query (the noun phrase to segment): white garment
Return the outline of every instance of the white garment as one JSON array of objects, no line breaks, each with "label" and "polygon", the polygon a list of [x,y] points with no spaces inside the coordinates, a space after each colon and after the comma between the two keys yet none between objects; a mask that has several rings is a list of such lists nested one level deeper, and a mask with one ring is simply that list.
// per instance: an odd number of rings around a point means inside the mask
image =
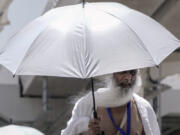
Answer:
[{"label": "white garment", "polygon": [[[61,131],[61,135],[79,135],[80,133],[87,132],[88,130],[88,125],[89,121],[92,117],[92,98],[90,93],[88,94],[77,101],[73,110],[71,119],[68,121],[67,126],[64,130]],[[148,135],[160,135],[160,132],[156,117],[156,116],[149,102],[144,99],[136,94],[133,94],[133,96],[140,114],[144,128],[145,134]]]}]

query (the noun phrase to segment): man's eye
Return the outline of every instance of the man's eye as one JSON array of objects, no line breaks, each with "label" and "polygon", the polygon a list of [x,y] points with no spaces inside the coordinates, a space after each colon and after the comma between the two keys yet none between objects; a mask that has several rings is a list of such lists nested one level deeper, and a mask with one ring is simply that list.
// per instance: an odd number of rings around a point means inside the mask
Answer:
[{"label": "man's eye", "polygon": [[132,75],[136,75],[136,71],[135,70],[131,70],[133,71],[130,71],[131,76]]}]

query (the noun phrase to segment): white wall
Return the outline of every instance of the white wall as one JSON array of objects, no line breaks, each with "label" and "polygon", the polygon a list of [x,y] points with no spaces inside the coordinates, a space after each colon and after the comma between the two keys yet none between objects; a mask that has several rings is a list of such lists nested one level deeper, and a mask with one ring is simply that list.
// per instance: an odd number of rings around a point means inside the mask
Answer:
[{"label": "white wall", "polygon": [[36,99],[24,98],[20,98],[19,95],[19,90],[18,86],[10,85],[1,85],[0,88],[0,113],[4,115],[9,118],[11,118],[16,121],[31,121],[35,119],[40,113],[42,110],[42,108],[41,99]]},{"label": "white wall", "polygon": [[179,102],[180,98],[179,99],[180,95],[180,89],[178,90],[170,90],[163,93],[162,92],[161,110],[162,108],[161,113],[162,116],[169,114],[180,114],[180,102],[179,104],[180,100]]},{"label": "white wall", "polygon": [[[175,74],[180,73],[180,53],[174,53],[172,54],[165,59],[165,60],[161,65],[161,77],[164,78],[170,75],[171,75]],[[155,66],[154,68],[151,68],[151,76],[155,79],[159,78],[158,77],[158,70]]]},{"label": "white wall", "polygon": [[[161,115],[164,116],[170,114],[180,114],[180,103],[179,105],[180,97],[180,87],[179,89],[173,90],[174,89],[169,89],[169,90],[162,93],[161,98]],[[171,76],[178,73],[180,74],[180,53],[173,53],[161,64],[161,68],[162,78],[164,78],[168,76]],[[157,68],[153,68],[151,74],[153,77],[154,78],[158,78],[158,72]],[[177,84],[180,84],[180,79],[177,79],[175,80]],[[172,83],[175,85],[175,82]]]},{"label": "white wall", "polygon": [[[29,98],[25,97],[21,98],[19,96],[19,88],[18,86],[10,85],[0,85],[0,114],[2,114],[2,115],[12,119],[16,122],[27,121],[33,121],[40,117],[43,113],[43,109],[42,100],[41,98]],[[50,108],[54,113],[51,114],[56,114],[56,111],[61,110],[63,110],[64,107],[66,103],[67,102],[63,99],[51,99],[50,101],[49,99]],[[48,117],[47,119],[49,119]]]}]

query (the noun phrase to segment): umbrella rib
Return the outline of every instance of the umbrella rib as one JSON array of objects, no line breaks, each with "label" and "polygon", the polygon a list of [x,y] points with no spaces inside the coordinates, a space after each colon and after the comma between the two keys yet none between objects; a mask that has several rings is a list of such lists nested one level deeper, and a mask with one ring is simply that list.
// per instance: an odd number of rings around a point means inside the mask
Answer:
[{"label": "umbrella rib", "polygon": [[[104,12],[116,18],[127,26],[130,30],[131,31],[132,31],[137,38],[141,43],[142,44],[144,49],[147,50],[147,48],[146,48],[144,43],[139,37],[137,33],[125,22],[119,17],[114,15],[111,13],[110,13],[107,11],[97,8],[94,7],[94,9]],[[151,57],[153,61],[157,64],[158,64],[156,60],[154,59],[149,51],[147,51],[148,53]]]},{"label": "umbrella rib", "polygon": [[[83,39],[83,46],[84,44],[83,48],[86,50],[86,23],[85,18],[86,20],[85,15],[85,8],[83,8],[84,12],[83,10],[83,27],[84,25],[83,30],[84,33],[83,36],[84,34]],[[84,69],[82,70],[84,70],[83,77],[87,77],[87,70],[85,62],[86,64],[86,54],[83,54],[84,58],[83,56],[84,60],[83,62],[84,66],[83,65]],[[82,51],[82,52],[86,52],[87,51]]]},{"label": "umbrella rib", "polygon": [[24,56],[19,63],[13,73],[15,75],[21,64],[25,58],[28,54],[28,52],[32,46],[32,45],[41,35],[46,29],[48,26],[48,24],[45,28],[45,29],[42,30],[38,35],[32,42],[29,46],[27,50],[26,51],[25,55]]}]

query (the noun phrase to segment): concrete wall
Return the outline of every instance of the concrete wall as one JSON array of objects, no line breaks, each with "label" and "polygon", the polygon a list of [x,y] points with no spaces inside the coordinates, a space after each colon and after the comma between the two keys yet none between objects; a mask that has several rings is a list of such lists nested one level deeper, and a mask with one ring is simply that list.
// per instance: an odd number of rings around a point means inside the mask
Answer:
[{"label": "concrete wall", "polygon": [[[26,97],[20,98],[19,93],[19,89],[18,85],[0,85],[0,114],[12,119],[15,123],[18,122],[18,123],[27,122],[31,122],[38,121],[46,112],[43,111],[43,107],[42,100],[41,98],[28,98]],[[50,100],[49,101],[49,110],[51,113],[50,117],[45,118],[48,119],[53,119],[53,114],[54,116],[54,117],[59,114],[59,112],[63,111],[65,103],[67,103],[68,102],[62,99],[52,99]]]},{"label": "concrete wall", "polygon": [[180,89],[178,90],[170,90],[163,93],[162,94],[162,99],[161,103],[162,101],[161,107],[162,111],[161,109],[161,115],[164,116],[170,114],[178,114],[179,116],[180,112],[180,106],[179,101],[180,103],[179,99],[180,95]]},{"label": "concrete wall", "polygon": [[19,93],[19,89],[18,85],[0,85],[0,113],[10,118],[11,118],[16,121],[32,121],[39,115],[42,110],[42,108],[41,99],[36,99],[24,98],[20,98]]}]

